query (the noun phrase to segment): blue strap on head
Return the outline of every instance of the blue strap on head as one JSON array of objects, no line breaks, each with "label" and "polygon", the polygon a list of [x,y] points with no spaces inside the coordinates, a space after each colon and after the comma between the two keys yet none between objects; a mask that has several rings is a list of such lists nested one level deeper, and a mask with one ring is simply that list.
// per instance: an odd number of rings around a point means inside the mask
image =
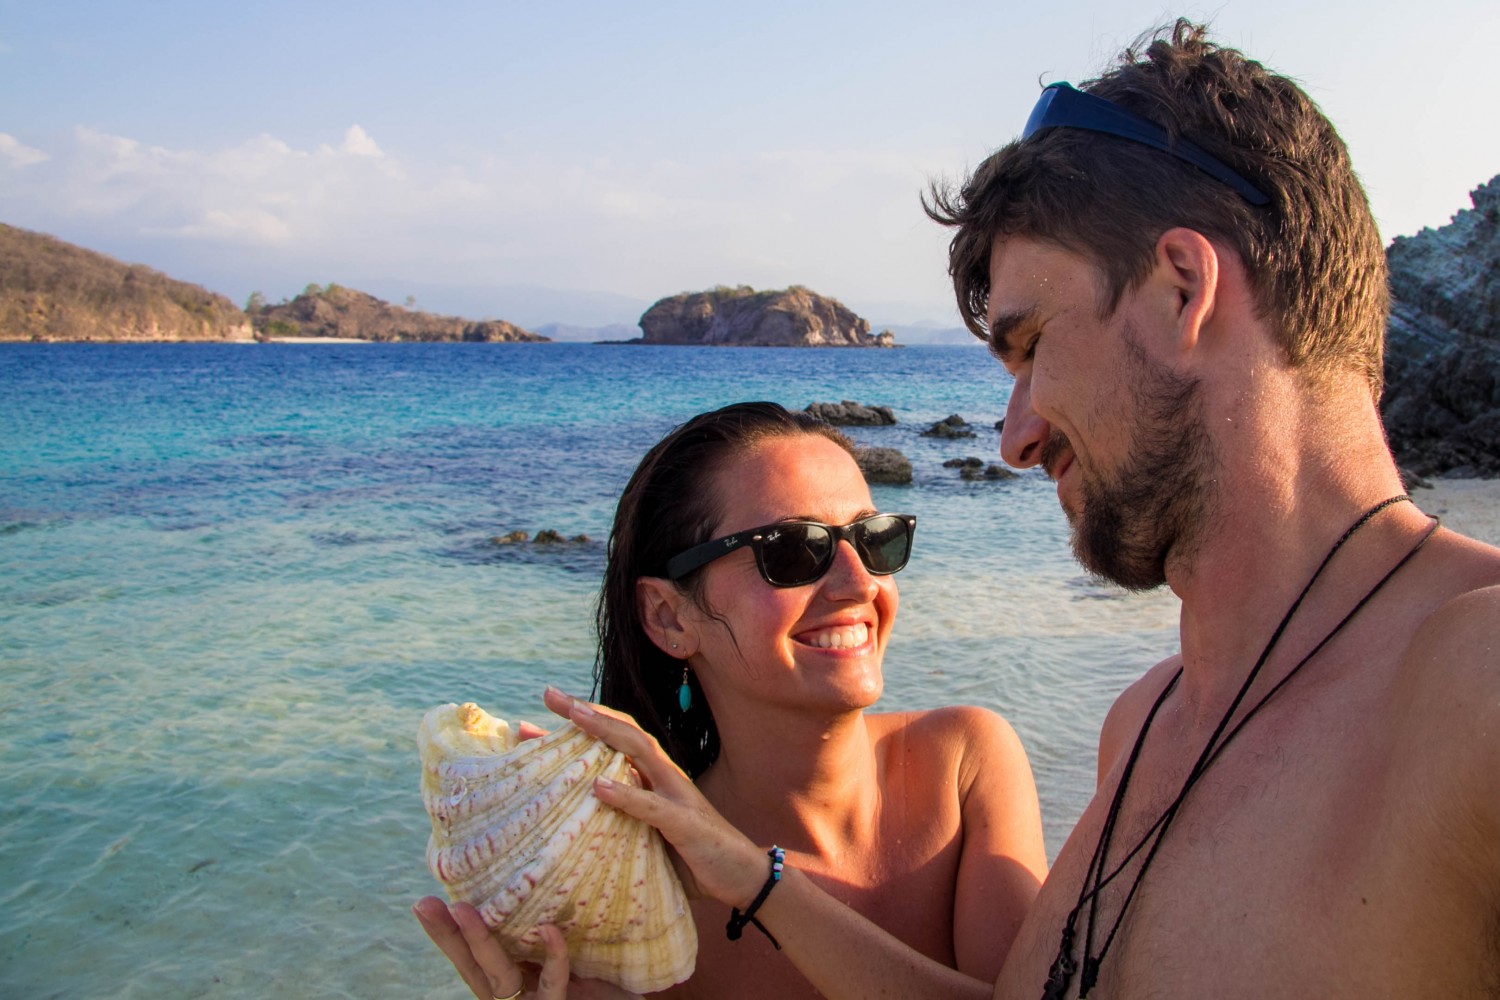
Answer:
[{"label": "blue strap on head", "polygon": [[1021,141],[1046,128],[1069,127],[1099,132],[1143,144],[1167,153],[1198,168],[1233,189],[1252,205],[1263,206],[1270,204],[1271,199],[1237,172],[1186,139],[1172,137],[1160,126],[1109,101],[1059,82],[1045,88],[1027,120]]}]

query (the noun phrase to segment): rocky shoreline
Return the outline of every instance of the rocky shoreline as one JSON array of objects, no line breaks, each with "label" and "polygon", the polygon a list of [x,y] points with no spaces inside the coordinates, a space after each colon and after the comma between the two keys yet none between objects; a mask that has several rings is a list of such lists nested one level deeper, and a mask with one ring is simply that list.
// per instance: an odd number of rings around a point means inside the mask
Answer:
[{"label": "rocky shoreline", "polygon": [[1472,208],[1458,212],[1448,225],[1394,241],[1387,253],[1391,276],[1392,308],[1386,341],[1386,391],[1380,407],[1391,445],[1402,467],[1419,476],[1443,475],[1460,478],[1500,476],[1500,179],[1500,175],[1471,193]]}]

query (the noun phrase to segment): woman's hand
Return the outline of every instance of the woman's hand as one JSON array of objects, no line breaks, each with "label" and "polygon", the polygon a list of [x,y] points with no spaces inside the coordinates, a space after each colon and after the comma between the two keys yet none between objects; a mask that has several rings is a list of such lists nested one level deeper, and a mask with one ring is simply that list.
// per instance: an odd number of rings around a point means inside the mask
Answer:
[{"label": "woman's hand", "polygon": [[413,906],[413,912],[426,933],[448,958],[478,1000],[504,1000],[516,996],[548,1000],[642,1000],[639,996],[607,983],[591,980],[574,980],[570,984],[566,946],[561,931],[550,925],[542,925],[540,932],[547,954],[538,975],[534,969],[527,973],[507,956],[474,907],[464,903],[448,904],[436,897],[425,897]]},{"label": "woman's hand", "polygon": [[[474,907],[464,903],[447,904],[439,898],[428,896],[413,906],[413,912],[429,937],[450,961],[478,1000],[511,997],[524,988],[526,979],[520,967],[507,956]],[[539,976],[534,978],[532,995],[542,1000],[564,1000],[568,995],[568,961],[561,932],[547,924],[540,929],[547,955]]]},{"label": "woman's hand", "polygon": [[549,687],[543,697],[549,709],[629,756],[645,787],[641,788],[602,779],[595,782],[595,795],[602,801],[656,827],[676,852],[679,873],[690,896],[715,899],[729,906],[743,908],[753,900],[766,880],[768,869],[765,852],[720,816],[691,781],[651,737],[624,713],[578,700]]}]

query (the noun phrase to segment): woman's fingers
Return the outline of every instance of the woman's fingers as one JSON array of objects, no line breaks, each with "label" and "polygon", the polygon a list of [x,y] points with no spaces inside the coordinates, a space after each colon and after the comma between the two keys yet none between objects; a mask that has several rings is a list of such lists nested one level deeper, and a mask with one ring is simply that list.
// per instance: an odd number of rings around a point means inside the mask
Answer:
[{"label": "woman's fingers", "polygon": [[623,782],[595,781],[595,795],[602,801],[656,827],[676,851],[680,874],[690,895],[712,897],[735,907],[749,901],[765,879],[765,853],[720,816],[650,734],[645,733],[627,714],[572,698],[549,687],[543,697],[551,710],[570,719],[579,728],[629,756],[644,780],[640,789]]},{"label": "woman's fingers", "polygon": [[535,992],[536,1000],[565,1000],[568,994],[569,968],[566,946],[561,932],[553,925],[542,925],[539,929],[546,952]]},{"label": "woman's fingers", "polygon": [[455,903],[450,907],[474,958],[485,978],[484,988],[490,990],[489,996],[481,999],[486,1000],[496,997],[509,997],[522,987],[524,978],[520,969],[505,953],[497,940],[474,907],[465,903]]},{"label": "woman's fingers", "polygon": [[533,723],[525,721],[520,721],[517,726],[518,732],[518,738],[522,741],[537,738],[548,734],[547,730]]},{"label": "woman's fingers", "polygon": [[695,787],[665,752],[653,737],[643,731],[628,714],[577,699],[549,687],[544,693],[544,700],[552,711],[569,719],[581,729],[629,756],[648,787],[663,791],[687,792]]},{"label": "woman's fingers", "polygon": [[482,1000],[510,996],[522,985],[523,977],[519,968],[508,958],[475,909],[467,904],[459,903],[450,906],[437,897],[425,897],[412,908],[424,930],[449,960],[476,998]]},{"label": "woman's fingers", "polygon": [[[475,959],[462,931],[445,902],[435,897],[425,897],[413,906],[413,912],[426,933],[448,959],[455,969],[478,999],[488,987],[488,977]],[[492,993],[481,1000],[489,1000],[496,994]]]}]

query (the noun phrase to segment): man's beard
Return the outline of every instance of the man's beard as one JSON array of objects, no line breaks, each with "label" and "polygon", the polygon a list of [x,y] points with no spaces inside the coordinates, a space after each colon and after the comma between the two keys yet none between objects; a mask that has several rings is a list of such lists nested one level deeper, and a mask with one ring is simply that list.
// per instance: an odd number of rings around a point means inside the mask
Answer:
[{"label": "man's beard", "polygon": [[[1124,466],[1112,477],[1091,476],[1081,467],[1082,511],[1066,511],[1073,530],[1074,555],[1089,572],[1133,591],[1149,590],[1166,583],[1165,568],[1169,553],[1182,557],[1195,545],[1214,505],[1213,475],[1217,465],[1213,445],[1203,425],[1200,382],[1180,376],[1151,361],[1129,337],[1125,338],[1135,384],[1136,420]],[[1061,450],[1071,446],[1066,437],[1056,431],[1043,447],[1041,463],[1050,470]]]}]

